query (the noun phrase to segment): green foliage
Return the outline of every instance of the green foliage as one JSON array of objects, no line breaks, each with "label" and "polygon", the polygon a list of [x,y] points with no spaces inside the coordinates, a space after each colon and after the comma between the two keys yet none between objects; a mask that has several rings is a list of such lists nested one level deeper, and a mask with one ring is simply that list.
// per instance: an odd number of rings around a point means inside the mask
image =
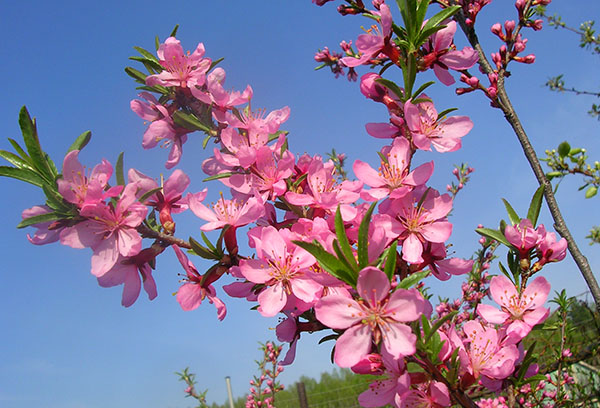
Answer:
[{"label": "green foliage", "polygon": [[[373,381],[373,376],[358,375],[353,373],[347,369],[336,369],[331,372],[322,373],[318,380],[303,376],[298,381],[304,383],[309,407],[314,408],[345,408],[360,407],[357,401],[358,395],[367,389],[369,383]],[[299,402],[296,382],[277,394],[276,404],[277,408],[299,408]],[[246,396],[235,399],[234,404],[235,408],[245,408]],[[229,408],[228,402],[226,402],[221,405],[215,404],[211,405],[211,408]]]}]

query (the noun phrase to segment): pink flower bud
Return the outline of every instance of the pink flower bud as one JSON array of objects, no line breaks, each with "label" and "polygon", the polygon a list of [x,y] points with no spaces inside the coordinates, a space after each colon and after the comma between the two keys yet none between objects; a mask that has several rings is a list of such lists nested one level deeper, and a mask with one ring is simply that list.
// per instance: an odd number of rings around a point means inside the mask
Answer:
[{"label": "pink flower bud", "polygon": [[387,93],[386,88],[379,84],[375,82],[376,79],[381,78],[378,74],[374,73],[367,73],[361,77],[360,88],[361,92],[364,96],[377,102],[382,102],[384,97]]},{"label": "pink flower bud", "polygon": [[503,39],[502,28],[501,24],[499,23],[495,23],[491,28],[491,32],[496,35]]}]

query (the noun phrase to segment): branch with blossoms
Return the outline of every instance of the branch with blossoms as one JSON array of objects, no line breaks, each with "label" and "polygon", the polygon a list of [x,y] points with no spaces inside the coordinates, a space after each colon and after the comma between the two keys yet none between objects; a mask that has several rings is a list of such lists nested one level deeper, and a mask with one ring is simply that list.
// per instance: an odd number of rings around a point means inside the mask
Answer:
[{"label": "branch with blossoms", "polygon": [[[470,394],[475,386],[497,391],[536,380],[533,352],[523,350],[522,341],[550,312],[543,306],[551,287],[541,275],[531,280],[546,264],[564,259],[567,242],[537,223],[543,190],[536,191],[526,217],[520,217],[506,201],[510,224],[502,223],[499,229],[478,228],[486,241],[478,262],[452,257],[448,245],[454,225],[448,220],[454,198],[427,185],[435,167],[433,160],[414,167],[412,158],[435,149],[439,154],[457,151],[474,124],[467,116],[448,116],[454,109],[439,110],[425,91],[433,82],[417,85],[416,74],[432,69],[442,84],[454,83],[450,69],[464,73],[477,62],[478,53],[469,47],[457,51],[452,39],[457,25],[449,20],[461,7],[446,7],[425,21],[429,1],[398,1],[402,24],[394,23],[389,5],[375,0],[375,10],[366,10],[362,1],[349,1],[344,11],[359,10],[377,21],[373,29],[359,37],[339,61],[350,69],[363,65],[402,68],[403,86],[372,72],[360,77],[360,91],[368,98],[383,105],[390,115],[389,123],[368,123],[365,132],[384,141],[376,168],[358,159],[352,165],[357,181],[342,173],[344,156],[337,154],[329,161],[318,155],[295,155],[289,148],[288,133],[281,128],[291,113],[287,106],[269,113],[251,108],[252,88],[248,85],[243,91],[225,90],[226,71],[206,55],[203,43],[186,54],[174,33],[156,47],[156,55],[136,46],[140,56],[131,57],[145,66],[147,74],[130,67],[125,71],[140,84],[140,98],[131,102],[131,109],[148,124],[141,143],[146,150],[160,145],[171,147],[164,167],[174,169],[167,179],[158,181],[134,169],[124,172],[122,155],[114,168],[105,159],[88,173],[77,157],[91,137],[85,132],[70,148],[59,171],[39,143],[35,122],[24,107],[19,118],[26,149],[11,140],[16,153],[2,154],[14,166],[0,167],[0,175],[21,179],[42,188],[47,203],[25,211],[19,227],[36,227],[30,242],[40,245],[58,241],[74,248],[91,248],[91,272],[103,287],[123,285],[122,305],[131,306],[138,298],[142,285],[151,300],[158,295],[152,273],[158,257],[171,247],[186,274],[175,298],[185,312],[197,309],[206,298],[216,309],[218,319],[224,319],[228,309],[216,290],[220,285],[227,295],[258,303],[256,310],[264,317],[285,316],[275,330],[280,341],[290,344],[282,364],[290,364],[295,358],[296,345],[303,332],[326,331],[323,341],[335,341],[333,359],[337,365],[380,377],[358,399],[363,406],[452,405],[475,406]],[[466,300],[473,311],[459,319],[454,312],[432,318],[433,307],[421,289],[428,275],[443,281],[469,273],[478,276],[478,295]],[[184,194],[191,180],[178,166],[186,143],[201,132],[203,146],[216,145],[201,166],[209,181],[217,181],[230,189],[211,204],[204,203],[209,191]],[[500,265],[502,275],[491,278],[489,293],[499,307],[481,304],[490,239],[508,248],[507,266]],[[203,222],[199,239],[176,237],[177,214],[190,209]],[[202,274],[190,259],[190,254],[210,261],[212,265]],[[238,242],[243,233],[252,253],[244,254]],[[218,231],[217,241],[211,241],[205,232]],[[471,173],[467,167],[458,180]]]}]

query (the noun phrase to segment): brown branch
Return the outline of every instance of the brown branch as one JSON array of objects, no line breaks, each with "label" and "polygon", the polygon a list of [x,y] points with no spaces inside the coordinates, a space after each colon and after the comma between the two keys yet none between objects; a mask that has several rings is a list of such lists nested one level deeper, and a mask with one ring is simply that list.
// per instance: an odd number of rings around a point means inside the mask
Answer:
[{"label": "brown branch", "polygon": [[174,237],[174,236],[155,231],[151,229],[144,224],[140,224],[136,229],[144,238],[153,238],[159,240],[161,243],[171,245],[176,245],[181,248],[190,249],[192,248],[190,244],[186,241],[182,239]]},{"label": "brown branch", "polygon": [[[498,72],[497,96],[497,104],[504,114],[505,118],[513,129],[520,143],[524,153],[539,184],[544,186],[544,195],[554,222],[554,228],[568,242],[568,249],[582,274],[596,303],[596,308],[600,313],[600,289],[587,260],[578,247],[568,228],[560,210],[553,191],[552,185],[546,177],[540,162],[511,102],[505,89],[503,71]],[[486,74],[494,73],[494,69],[486,57],[473,28],[466,25],[464,14],[460,10],[456,17],[471,46],[479,53],[479,63]]]}]

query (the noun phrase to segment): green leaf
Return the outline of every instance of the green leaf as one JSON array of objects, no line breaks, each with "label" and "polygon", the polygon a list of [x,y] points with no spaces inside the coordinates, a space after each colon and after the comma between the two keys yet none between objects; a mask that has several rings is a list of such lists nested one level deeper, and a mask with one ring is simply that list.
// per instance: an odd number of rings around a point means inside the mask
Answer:
[{"label": "green leaf", "polygon": [[211,70],[217,65],[224,60],[224,57],[222,57],[218,59],[213,61],[210,66],[208,70],[209,71]]},{"label": "green leaf", "polygon": [[158,72],[162,72],[163,68],[156,60],[150,59],[144,57],[132,56],[133,57],[129,57],[129,59],[143,63],[147,70],[151,72],[153,72],[154,71],[158,73]]},{"label": "green leaf", "polygon": [[125,184],[124,174],[123,169],[123,158],[124,152],[121,152],[118,157],[115,168],[115,173],[117,184],[117,185],[121,185],[124,186]]},{"label": "green leaf", "polygon": [[212,131],[208,126],[203,123],[194,115],[185,113],[181,111],[176,111],[172,116],[175,123],[180,126],[190,130],[198,130],[206,132],[211,135]]},{"label": "green leaf", "polygon": [[42,187],[47,181],[40,177],[37,172],[31,170],[26,168],[18,168],[7,166],[0,166],[0,176],[8,177],[24,181],[37,186]]},{"label": "green leaf", "polygon": [[19,229],[36,224],[54,221],[62,218],[61,217],[60,214],[54,212],[48,213],[35,216],[27,218],[21,221],[17,226]]},{"label": "green leaf", "polygon": [[430,86],[435,83],[434,81],[430,81],[422,85],[415,91],[411,97],[411,99],[415,99],[424,92],[424,90],[428,88]]},{"label": "green leaf", "polygon": [[147,199],[156,193],[162,190],[162,187],[159,187],[152,189],[143,194],[138,200],[140,203],[144,203]]},{"label": "green leaf", "polygon": [[8,138],[9,141],[19,156],[25,161],[30,164],[30,165],[33,169],[33,164],[27,154],[21,147],[14,139]]},{"label": "green leaf", "polygon": [[189,242],[194,252],[195,253],[203,258],[207,259],[220,260],[220,257],[219,257],[207,248],[204,247],[198,242],[191,237],[189,237]]},{"label": "green leaf", "polygon": [[22,168],[30,170],[34,170],[33,169],[29,163],[17,155],[11,152],[3,150],[0,150],[0,156],[16,167],[18,168]]},{"label": "green leaf", "polygon": [[597,193],[598,188],[597,187],[592,185],[586,190],[585,194],[585,198],[588,199],[594,197]]},{"label": "green leaf", "polygon": [[358,257],[358,264],[360,269],[362,269],[368,265],[368,234],[371,217],[376,205],[376,202],[373,202],[365,214],[360,224],[359,228],[357,249]]},{"label": "green leaf", "polygon": [[499,263],[499,268],[504,275],[514,284],[515,283],[513,277],[512,273],[509,272],[500,261]]},{"label": "green leaf", "polygon": [[458,108],[448,108],[439,113],[437,119],[438,121],[446,116],[450,113],[454,111],[458,110]]},{"label": "green leaf", "polygon": [[384,271],[389,280],[392,281],[395,273],[397,260],[397,240],[395,240],[390,246],[387,251],[387,254],[385,264]]},{"label": "green leaf", "polygon": [[31,118],[25,106],[23,107],[19,114],[19,123],[27,151],[34,167],[38,170],[40,175],[49,181],[54,181],[54,175],[46,159],[45,153],[42,150],[39,141],[35,124]]},{"label": "green leaf", "polygon": [[352,275],[352,272],[348,270],[338,258],[328,252],[316,241],[311,243],[300,241],[291,241],[313,255],[317,260],[321,267],[335,277],[355,287],[356,285],[356,277]]},{"label": "green leaf", "polygon": [[374,82],[376,82],[387,88],[395,94],[400,98],[403,98],[404,93],[400,87],[395,83],[392,81],[383,78],[379,78]]},{"label": "green leaf", "polygon": [[428,343],[432,335],[437,332],[438,329],[446,322],[450,320],[459,313],[456,310],[449,313],[442,318],[437,321],[436,322],[431,328],[431,329],[425,340],[425,343]]},{"label": "green leaf", "polygon": [[204,183],[206,181],[210,181],[220,179],[229,177],[238,173],[230,172],[223,172],[225,173],[220,173],[203,179]]},{"label": "green leaf", "polygon": [[503,198],[502,200],[504,204],[510,219],[512,225],[518,225],[521,219],[513,208],[508,202],[508,201]]},{"label": "green leaf", "polygon": [[348,239],[344,225],[343,220],[341,215],[340,206],[338,205],[335,216],[335,231],[339,247],[350,268],[357,272],[359,271],[359,267],[356,261],[354,253]]},{"label": "green leaf", "polygon": [[216,251],[216,248],[208,238],[205,233],[201,231],[201,235],[202,239],[207,246],[211,251]]},{"label": "green leaf", "polygon": [[69,211],[73,206],[73,204],[66,204],[62,196],[57,190],[56,186],[54,185],[51,186],[47,184],[43,184],[41,187],[47,199],[46,204],[53,209],[58,210],[65,212]]},{"label": "green leaf", "polygon": [[171,37],[175,37],[177,33],[179,26],[179,24],[176,24],[173,30],[171,31],[170,36]]},{"label": "green leaf", "polygon": [[422,271],[414,273],[408,276],[402,280],[398,286],[399,287],[403,289],[409,289],[414,286],[416,285],[422,280],[429,275],[429,271],[427,269],[426,271]]},{"label": "green leaf", "polygon": [[557,150],[560,157],[563,158],[570,154],[571,148],[568,142],[564,141],[565,142],[560,143]]},{"label": "green leaf", "polygon": [[133,78],[135,80],[139,83],[145,84],[145,82],[147,75],[138,70],[135,69],[131,67],[126,67],[125,70],[126,74]]},{"label": "green leaf", "polygon": [[89,142],[91,138],[91,131],[86,131],[76,138],[76,139],[66,152],[68,153],[74,150],[82,150]]},{"label": "green leaf", "polygon": [[158,63],[159,63],[159,61],[157,57],[155,55],[140,47],[134,46],[133,48],[138,51],[141,55],[147,59],[154,61]]},{"label": "green leaf", "polygon": [[540,212],[543,199],[544,188],[542,184],[536,191],[533,196],[528,210],[527,217],[532,223],[535,228]]},{"label": "green leaf", "polygon": [[440,25],[444,20],[448,19],[458,12],[460,6],[457,5],[449,7],[443,9],[428,20],[421,30],[422,33],[430,29],[437,27],[443,28],[444,26],[440,27]]},{"label": "green leaf", "polygon": [[475,231],[481,235],[488,238],[495,240],[509,247],[513,247],[512,246],[505,237],[500,231],[487,228],[477,228]]},{"label": "green leaf", "polygon": [[343,264],[346,269],[352,272],[353,276],[357,274],[357,269],[354,268],[347,259],[342,250],[340,247],[339,243],[335,238],[332,243],[332,246],[337,257]]}]

